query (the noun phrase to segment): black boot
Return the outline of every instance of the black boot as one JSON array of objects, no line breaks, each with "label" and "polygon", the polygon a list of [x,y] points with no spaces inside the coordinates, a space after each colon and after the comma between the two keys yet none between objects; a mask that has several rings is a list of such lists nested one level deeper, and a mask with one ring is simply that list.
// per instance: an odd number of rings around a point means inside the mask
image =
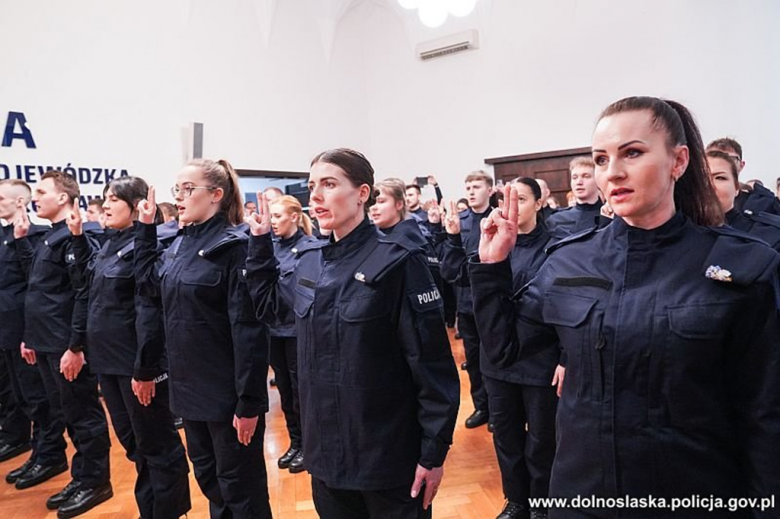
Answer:
[{"label": "black boot", "polygon": [[30,457],[24,464],[17,468],[11,471],[7,474],[5,479],[8,484],[13,484],[23,475],[34,465],[34,460]]},{"label": "black boot", "polygon": [[476,410],[466,419],[465,424],[465,428],[470,429],[475,428],[488,423],[489,419],[489,412],[481,410]]},{"label": "black boot", "polygon": [[67,461],[57,465],[41,465],[36,463],[31,467],[21,476],[15,481],[15,487],[19,490],[32,487],[48,480],[66,471],[68,467]]},{"label": "black boot", "polygon": [[278,468],[285,469],[289,468],[291,463],[296,456],[300,451],[300,449],[295,447],[290,446],[286,453],[281,456],[278,460]]},{"label": "black boot", "polygon": [[299,473],[305,471],[304,462],[304,458],[303,451],[299,451],[289,465],[289,473]]},{"label": "black boot", "polygon": [[504,508],[500,514],[495,519],[529,519],[529,514],[525,507],[517,503],[511,501],[507,501]]},{"label": "black boot", "polygon": [[47,499],[46,505],[49,510],[56,510],[75,494],[80,487],[81,483],[76,480],[71,480],[60,492],[52,496]]},{"label": "black boot", "polygon": [[113,496],[113,491],[110,482],[99,487],[93,488],[87,488],[81,487],[64,503],[60,507],[57,515],[59,519],[68,519],[82,514],[109,499]]},{"label": "black boot", "polygon": [[25,443],[14,445],[3,443],[0,446],[0,462],[4,462],[31,450],[31,446],[30,443]]}]

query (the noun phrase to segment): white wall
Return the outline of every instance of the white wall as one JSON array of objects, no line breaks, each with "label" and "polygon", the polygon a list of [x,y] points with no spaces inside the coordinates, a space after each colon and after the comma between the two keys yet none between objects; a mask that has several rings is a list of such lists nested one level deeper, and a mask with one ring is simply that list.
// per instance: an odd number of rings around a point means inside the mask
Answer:
[{"label": "white wall", "polygon": [[[205,155],[228,158],[239,168],[301,171],[315,153],[331,146],[351,146],[364,151],[374,164],[379,177],[436,174],[448,195],[458,196],[463,175],[491,157],[588,145],[597,113],[612,101],[633,93],[666,96],[685,102],[699,118],[705,139],[733,135],[745,146],[746,178],[759,177],[771,186],[780,172],[773,148],[780,142],[780,45],[780,3],[769,0],[586,0],[481,0],[477,11],[465,19],[450,19],[441,29],[429,30],[391,0],[166,0],[70,0],[0,0],[0,127],[9,110],[25,112],[39,149],[29,151],[17,141],[12,148],[0,148],[0,164],[111,167],[142,176],[166,190],[184,159],[183,131],[191,121],[205,122]],[[468,28],[481,30],[482,49],[422,63],[413,54],[414,43]],[[257,6],[276,5],[269,26]],[[336,30],[331,50],[326,36],[328,26]],[[98,194],[103,186],[84,186],[87,193]]]}]

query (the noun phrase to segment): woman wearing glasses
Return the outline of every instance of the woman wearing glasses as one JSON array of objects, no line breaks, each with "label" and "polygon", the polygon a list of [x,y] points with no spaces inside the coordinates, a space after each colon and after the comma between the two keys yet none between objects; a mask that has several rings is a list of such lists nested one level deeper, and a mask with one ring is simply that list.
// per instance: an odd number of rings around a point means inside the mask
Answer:
[{"label": "woman wearing glasses", "polygon": [[235,226],[242,221],[242,201],[237,176],[228,161],[195,160],[180,170],[172,191],[181,219],[188,223],[166,251],[159,256],[154,218],[156,210],[153,187],[146,200],[140,202],[135,261],[137,282],[143,293],[161,298],[169,363],[171,410],[183,418],[188,450],[199,486],[210,502],[212,518],[271,518],[263,453],[264,415],[269,406],[265,382],[268,366],[268,332],[255,318],[246,283],[245,263],[248,237]]}]

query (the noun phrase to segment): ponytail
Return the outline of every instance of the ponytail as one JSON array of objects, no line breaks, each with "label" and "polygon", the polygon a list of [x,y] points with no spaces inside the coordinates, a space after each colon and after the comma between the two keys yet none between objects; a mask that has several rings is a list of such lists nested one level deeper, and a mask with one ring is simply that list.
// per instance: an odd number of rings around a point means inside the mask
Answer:
[{"label": "ponytail", "polygon": [[197,159],[190,162],[188,165],[200,168],[208,182],[214,186],[223,190],[223,197],[220,204],[220,212],[225,215],[230,224],[235,225],[239,225],[243,220],[243,203],[238,176],[232,166],[227,160],[221,159],[217,161],[206,159]]},{"label": "ponytail", "polygon": [[674,193],[674,206],[698,225],[707,226],[721,226],[724,222],[724,215],[712,186],[702,138],[692,115],[685,106],[677,102],[653,97],[630,97],[619,100],[607,107],[602,113],[598,120],[616,114],[631,111],[649,111],[652,115],[655,126],[668,134],[667,144],[670,148],[683,144],[689,148],[689,163],[684,173],[675,184]]},{"label": "ponytail", "polygon": [[312,223],[310,218],[307,214],[303,212],[302,205],[298,199],[289,195],[284,195],[272,201],[270,205],[282,205],[285,211],[291,214],[298,214],[298,227],[308,236],[312,236]]}]

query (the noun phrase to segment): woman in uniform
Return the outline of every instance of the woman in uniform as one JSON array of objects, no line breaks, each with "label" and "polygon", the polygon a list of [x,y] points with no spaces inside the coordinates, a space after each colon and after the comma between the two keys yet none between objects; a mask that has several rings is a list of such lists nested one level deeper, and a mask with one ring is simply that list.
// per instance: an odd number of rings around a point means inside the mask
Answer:
[{"label": "woman in uniform", "polygon": [[549,517],[672,517],[671,499],[689,499],[684,517],[773,517],[777,511],[741,508],[735,513],[726,508],[729,498],[750,497],[766,500],[780,492],[780,452],[775,446],[780,433],[780,361],[777,288],[778,254],[765,244],[721,226],[724,216],[709,180],[706,159],[698,129],[686,108],[675,102],[648,97],[631,97],[612,104],[602,113],[593,136],[592,150],[598,185],[617,217],[607,228],[573,236],[552,247],[551,255],[533,280],[514,298],[511,292],[511,267],[508,258],[517,237],[517,211],[515,203],[492,213],[484,225],[478,260],[470,268],[479,325],[484,332],[485,353],[501,369],[532,351],[560,341],[566,372],[557,417],[557,450],[552,471],[550,496],[570,499],[580,496],[600,498],[578,508],[562,506],[550,510]]},{"label": "woman in uniform", "polygon": [[241,194],[236,173],[228,162],[199,159],[191,162],[180,171],[172,190],[181,220],[188,223],[158,260],[154,192],[150,187],[148,199],[140,202],[135,245],[135,272],[141,293],[161,298],[169,363],[171,407],[174,414],[183,418],[188,450],[199,486],[209,500],[211,518],[262,519],[271,517],[263,452],[264,414],[269,407],[265,381],[268,368],[268,332],[255,318],[246,284],[245,269],[247,234],[236,227],[243,217]]},{"label": "woman in uniform", "polygon": [[438,256],[432,244],[433,237],[428,238],[421,232],[418,220],[411,218],[407,218],[407,207],[405,199],[406,184],[400,179],[390,178],[376,184],[374,194],[375,202],[371,207],[369,213],[374,224],[382,233],[388,236],[394,235],[391,239],[406,240],[411,244],[416,244],[423,256],[440,293],[443,285],[440,272]]},{"label": "woman in uniform", "polygon": [[[291,306],[278,308],[276,315],[278,320],[269,326],[270,334],[270,360],[274,371],[275,381],[280,393],[281,405],[285,418],[290,439],[290,447],[278,460],[279,468],[288,469],[292,474],[304,471],[298,388],[297,361],[297,345],[295,323],[295,315]],[[291,299],[296,287],[293,283],[295,267],[298,261],[298,250],[317,240],[312,237],[312,223],[308,216],[303,212],[301,204],[295,197],[284,195],[272,201],[269,207],[272,228],[274,235],[274,255],[279,263],[280,273],[280,287],[290,295],[283,300]]]},{"label": "woman in uniform", "polygon": [[707,151],[707,157],[712,183],[726,218],[726,222],[732,227],[761,239],[765,241],[777,251],[780,251],[780,216],[765,212],[755,212],[749,209],[739,211],[735,206],[735,201],[740,192],[737,165],[732,157],[724,152],[716,150]]},{"label": "woman in uniform", "polygon": [[84,234],[79,211],[74,211],[68,225],[73,236],[73,248],[77,265],[89,288],[89,310],[86,323],[88,359],[93,372],[97,374],[115,432],[129,459],[136,464],[137,476],[135,495],[141,517],[153,519],[177,519],[191,509],[188,477],[189,469],[181,440],[175,428],[169,405],[167,364],[158,306],[153,300],[136,294],[133,260],[135,240],[133,227],[137,216],[136,205],[147,196],[147,183],[137,177],[121,177],[111,182],[104,191],[103,207],[106,226],[116,232],[107,234],[107,240],[95,255]]},{"label": "woman in uniform", "polygon": [[294,274],[294,300],[284,303],[278,263],[274,256],[268,203],[262,198],[258,214],[247,218],[252,234],[247,265],[248,277],[259,318],[273,323],[275,310],[286,303],[295,309],[298,337],[298,357],[304,456],[307,470],[311,473],[315,508],[322,519],[430,517],[430,504],[442,480],[444,462],[452,437],[459,401],[459,384],[443,319],[441,298],[418,248],[401,241],[385,240],[367,218],[368,207],[374,202],[374,170],[364,155],[349,149],[333,149],[317,155],[312,162],[309,180],[311,211],[323,229],[331,231],[329,240],[316,242],[299,251],[300,258]]},{"label": "woman in uniform", "polygon": [[[538,509],[530,510],[529,498],[544,498],[548,496],[550,476],[555,449],[555,416],[557,401],[556,389],[551,384],[560,354],[555,340],[536,349],[527,350],[510,364],[500,367],[494,364],[482,349],[480,365],[486,386],[494,431],[493,438],[502,479],[502,486],[507,503],[497,519],[535,518],[543,515]],[[545,251],[551,237],[542,223],[541,188],[533,178],[519,177],[511,185],[517,196],[518,225],[516,241],[509,258],[512,274],[512,293],[516,293],[534,277],[547,258]]]}]

